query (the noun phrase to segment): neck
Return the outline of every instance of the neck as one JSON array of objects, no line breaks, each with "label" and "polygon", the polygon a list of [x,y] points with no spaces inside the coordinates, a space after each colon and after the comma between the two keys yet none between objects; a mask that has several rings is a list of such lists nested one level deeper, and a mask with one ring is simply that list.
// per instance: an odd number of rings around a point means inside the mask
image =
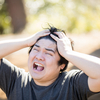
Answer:
[{"label": "neck", "polygon": [[45,81],[33,79],[36,85],[43,86],[48,86],[52,84],[58,77],[54,78],[55,79]]}]

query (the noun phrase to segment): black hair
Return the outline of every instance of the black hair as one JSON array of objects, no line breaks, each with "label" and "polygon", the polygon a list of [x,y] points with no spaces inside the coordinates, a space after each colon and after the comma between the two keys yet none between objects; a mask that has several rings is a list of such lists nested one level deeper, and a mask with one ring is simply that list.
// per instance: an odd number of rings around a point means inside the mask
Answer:
[{"label": "black hair", "polygon": [[[41,37],[38,39],[36,40],[39,41],[41,39],[48,39],[56,43],[58,43],[49,35],[52,34],[58,37],[59,39],[58,35],[54,34],[54,32],[62,32],[65,33],[65,31],[60,29],[58,29],[54,27],[52,27],[49,25],[50,28],[48,28],[50,32],[50,34],[46,36]],[[58,61],[58,65],[65,64],[65,67],[59,71],[61,71],[61,72],[65,71],[68,65],[69,61],[67,60],[59,54],[59,51],[58,53],[60,57],[60,60]],[[72,50],[73,48],[73,42],[70,38],[70,40],[72,46]],[[30,53],[34,45],[30,47],[29,53]],[[60,34],[61,33],[59,33],[59,34]],[[57,50],[58,52],[58,49]]]}]

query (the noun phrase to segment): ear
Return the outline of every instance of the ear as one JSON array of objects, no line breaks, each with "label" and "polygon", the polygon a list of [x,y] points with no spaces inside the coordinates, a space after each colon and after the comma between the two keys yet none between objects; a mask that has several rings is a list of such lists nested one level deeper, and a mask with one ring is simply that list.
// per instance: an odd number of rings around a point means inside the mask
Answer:
[{"label": "ear", "polygon": [[60,64],[60,68],[61,70],[64,69],[65,65],[66,64],[62,64],[61,66]]}]

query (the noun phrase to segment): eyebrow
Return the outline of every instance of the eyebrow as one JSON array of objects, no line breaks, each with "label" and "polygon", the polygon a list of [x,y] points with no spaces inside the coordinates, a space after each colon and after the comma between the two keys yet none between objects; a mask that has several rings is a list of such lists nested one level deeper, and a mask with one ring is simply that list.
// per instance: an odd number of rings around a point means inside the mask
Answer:
[{"label": "eyebrow", "polygon": [[[45,50],[50,51],[54,53],[55,53],[55,51],[51,49],[47,48],[45,48]],[[36,44],[34,46],[41,48],[40,47],[40,46]]]},{"label": "eyebrow", "polygon": [[36,44],[33,46],[39,47],[40,47],[40,46]]},{"label": "eyebrow", "polygon": [[55,53],[55,51],[51,49],[45,48],[47,51],[51,51],[51,52]]}]

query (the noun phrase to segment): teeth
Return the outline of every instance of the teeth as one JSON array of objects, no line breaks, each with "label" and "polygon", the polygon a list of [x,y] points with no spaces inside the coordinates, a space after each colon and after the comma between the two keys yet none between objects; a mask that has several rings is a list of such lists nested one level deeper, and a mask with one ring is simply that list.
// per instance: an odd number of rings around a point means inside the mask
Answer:
[{"label": "teeth", "polygon": [[36,63],[34,64],[38,66],[43,66],[43,65]]},{"label": "teeth", "polygon": [[35,66],[34,69],[37,69]]}]

